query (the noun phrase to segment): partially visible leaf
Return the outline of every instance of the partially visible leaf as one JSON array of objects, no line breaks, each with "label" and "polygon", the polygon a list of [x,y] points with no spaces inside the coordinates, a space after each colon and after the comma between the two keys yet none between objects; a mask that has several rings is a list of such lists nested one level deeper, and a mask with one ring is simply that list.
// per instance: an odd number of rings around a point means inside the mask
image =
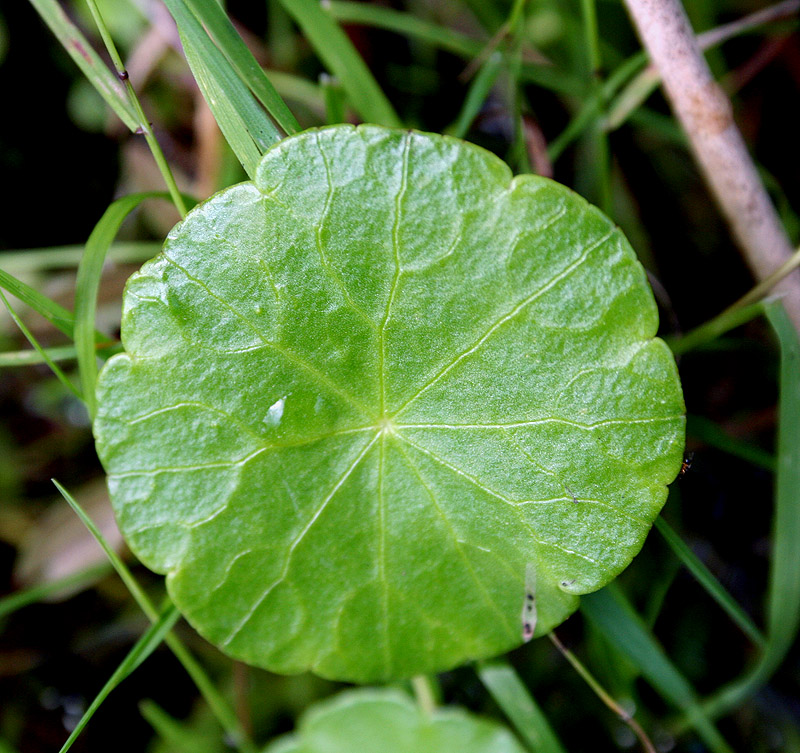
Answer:
[{"label": "partially visible leaf", "polygon": [[499,725],[454,708],[435,711],[430,715],[420,711],[408,697],[397,691],[364,689],[344,692],[311,708],[301,719],[297,732],[274,742],[266,748],[265,753],[405,753],[523,753],[523,749],[509,732]]},{"label": "partially visible leaf", "polygon": [[563,186],[535,176],[516,177],[490,153],[455,139],[374,127],[339,126],[292,136],[267,153],[254,182],[231,187],[193,211],[168,239],[163,254],[128,281],[121,334],[128,353],[111,359],[100,376],[95,433],[122,531],[143,562],[168,576],[169,593],[199,631],[231,655],[282,672],[315,671],[323,676],[361,681],[413,676],[502,652],[521,643],[526,572],[535,573],[536,635],[544,634],[576,608],[578,594],[596,590],[618,574],[638,551],[682,462],[683,400],[671,354],[658,338],[655,303],[633,251],[609,219]]}]

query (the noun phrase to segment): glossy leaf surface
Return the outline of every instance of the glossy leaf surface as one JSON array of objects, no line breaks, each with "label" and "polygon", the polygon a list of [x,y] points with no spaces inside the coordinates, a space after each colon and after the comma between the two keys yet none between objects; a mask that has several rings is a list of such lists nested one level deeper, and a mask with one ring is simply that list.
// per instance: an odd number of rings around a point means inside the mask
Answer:
[{"label": "glossy leaf surface", "polygon": [[301,720],[298,731],[269,745],[264,753],[376,753],[523,753],[523,749],[510,733],[499,725],[455,709],[439,710],[430,715],[422,713],[407,696],[393,690],[359,690],[342,693],[312,708]]},{"label": "glossy leaf surface", "polygon": [[681,464],[684,432],[683,401],[672,354],[655,335],[658,315],[642,269],[624,238],[608,219],[571,191],[545,178],[512,175],[497,157],[456,139],[375,127],[338,126],[291,136],[267,152],[253,181],[232,187],[196,208],[170,235],[161,254],[130,279],[125,295],[122,334],[127,353],[113,357],[100,375],[95,433],[121,529],[138,557],[167,578],[170,596],[197,630],[232,656],[283,673],[311,670],[328,677],[366,682],[436,671],[505,651],[521,643],[525,591],[535,590],[535,635],[546,633],[577,608],[577,597],[612,580],[638,551]]}]

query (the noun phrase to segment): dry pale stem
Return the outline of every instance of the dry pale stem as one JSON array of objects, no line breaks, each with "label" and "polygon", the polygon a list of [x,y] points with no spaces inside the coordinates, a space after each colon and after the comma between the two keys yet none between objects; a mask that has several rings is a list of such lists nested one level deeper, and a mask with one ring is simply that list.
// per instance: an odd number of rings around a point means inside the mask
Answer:
[{"label": "dry pale stem", "polygon": [[[763,280],[790,258],[793,249],[768,196],[733,118],[731,104],[713,78],[696,40],[680,0],[624,0],[653,63],[657,68],[674,111],[687,134],[706,181],[729,224],[756,279]],[[783,294],[786,307],[796,327],[800,330],[800,272],[796,271],[784,279],[775,289]]]}]

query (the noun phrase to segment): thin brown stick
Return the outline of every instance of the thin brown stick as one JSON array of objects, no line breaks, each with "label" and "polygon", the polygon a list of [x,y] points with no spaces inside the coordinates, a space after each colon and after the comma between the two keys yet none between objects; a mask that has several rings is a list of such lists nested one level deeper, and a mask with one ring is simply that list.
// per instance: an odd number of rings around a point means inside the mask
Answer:
[{"label": "thin brown stick", "polygon": [[[687,135],[706,182],[728,222],[746,260],[757,279],[763,280],[790,258],[793,249],[766,192],[733,118],[731,103],[712,77],[680,0],[624,0],[652,61],[660,73],[667,96]],[[800,330],[800,273],[794,271],[777,288],[796,327]]]}]

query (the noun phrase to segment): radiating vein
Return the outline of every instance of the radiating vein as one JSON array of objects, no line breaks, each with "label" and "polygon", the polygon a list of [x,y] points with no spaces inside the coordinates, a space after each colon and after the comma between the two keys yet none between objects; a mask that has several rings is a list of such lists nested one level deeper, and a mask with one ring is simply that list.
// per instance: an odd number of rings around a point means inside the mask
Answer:
[{"label": "radiating vein", "polygon": [[327,156],[323,149],[319,132],[315,132],[315,141],[324,165],[328,189],[325,198],[322,214],[315,227],[315,239],[316,247],[321,264],[333,282],[340,291],[349,307],[361,318],[365,321],[370,328],[377,331],[378,327],[361,307],[355,303],[337,271],[333,268],[327,256],[322,238],[322,228],[329,214],[335,189]]},{"label": "radiating vein", "polygon": [[326,375],[304,359],[287,348],[265,338],[263,334],[244,316],[228,302],[210,290],[206,284],[191,274],[183,267],[165,254],[163,254],[164,259],[182,272],[185,276],[204,290],[209,295],[230,311],[248,327],[252,330],[265,347],[272,349],[280,354],[311,375],[320,383],[337,394],[348,403],[366,416],[370,415],[371,411],[350,394],[331,381]]},{"label": "radiating vein", "polygon": [[485,493],[502,501],[514,508],[520,521],[529,531],[533,539],[539,544],[546,547],[551,547],[586,560],[604,572],[611,574],[609,569],[603,564],[587,555],[567,548],[555,542],[542,540],[537,536],[534,528],[523,516],[519,510],[520,502],[508,498],[496,491],[485,486],[475,477],[442,458],[435,453],[399,434],[400,439],[431,458],[436,462],[464,479]]},{"label": "radiating vein", "polygon": [[546,417],[529,421],[485,424],[475,423],[456,424],[434,423],[408,424],[396,424],[397,430],[410,429],[477,430],[483,429],[496,430],[502,430],[531,427],[552,424],[560,424],[587,431],[608,426],[619,425],[624,426],[629,425],[659,423],[679,420],[683,421],[685,417],[681,415],[671,415],[673,416],[636,418],[628,419],[604,419],[593,423],[585,424],[558,417]]},{"label": "radiating vein", "polygon": [[325,510],[330,502],[361,461],[381,435],[377,434],[370,440],[342,474],[303,528],[289,546],[281,572],[277,579],[270,584],[235,626],[226,638],[220,642],[222,646],[228,646],[247,624],[258,608],[278,585],[285,580],[294,551]]},{"label": "radiating vein", "polygon": [[429,498],[439,517],[447,528],[452,539],[454,547],[462,560],[470,578],[473,582],[490,610],[496,613],[500,620],[506,624],[511,632],[515,634],[515,627],[509,620],[509,616],[503,612],[489,594],[484,583],[479,578],[468,558],[463,550],[462,543],[458,538],[451,522],[439,504],[432,490],[416,464],[402,448],[398,443],[398,449],[419,481]]},{"label": "radiating vein", "polygon": [[385,434],[381,432],[380,439],[378,494],[377,537],[378,541],[378,570],[382,591],[381,605],[382,611],[382,627],[384,643],[384,668],[387,678],[391,673],[391,654],[389,640],[388,582],[386,571],[386,510],[384,485],[385,477]]},{"label": "radiating vein", "polygon": [[586,261],[592,251],[602,245],[614,235],[617,231],[613,229],[593,243],[589,244],[582,252],[580,256],[552,278],[544,285],[532,293],[497,320],[468,348],[460,353],[436,374],[428,380],[418,392],[413,395],[395,411],[394,416],[399,415],[403,412],[424,393],[438,382],[457,365],[483,345],[500,327],[517,316],[524,309],[555,286]]},{"label": "radiating vein", "polygon": [[395,215],[392,230],[392,245],[394,260],[394,272],[386,307],[379,329],[379,355],[381,416],[385,415],[386,407],[385,362],[386,353],[385,330],[391,311],[402,270],[399,246],[399,231],[401,219],[401,204],[407,188],[410,147],[411,143],[411,134],[405,133],[403,144],[401,183],[395,198]]}]

